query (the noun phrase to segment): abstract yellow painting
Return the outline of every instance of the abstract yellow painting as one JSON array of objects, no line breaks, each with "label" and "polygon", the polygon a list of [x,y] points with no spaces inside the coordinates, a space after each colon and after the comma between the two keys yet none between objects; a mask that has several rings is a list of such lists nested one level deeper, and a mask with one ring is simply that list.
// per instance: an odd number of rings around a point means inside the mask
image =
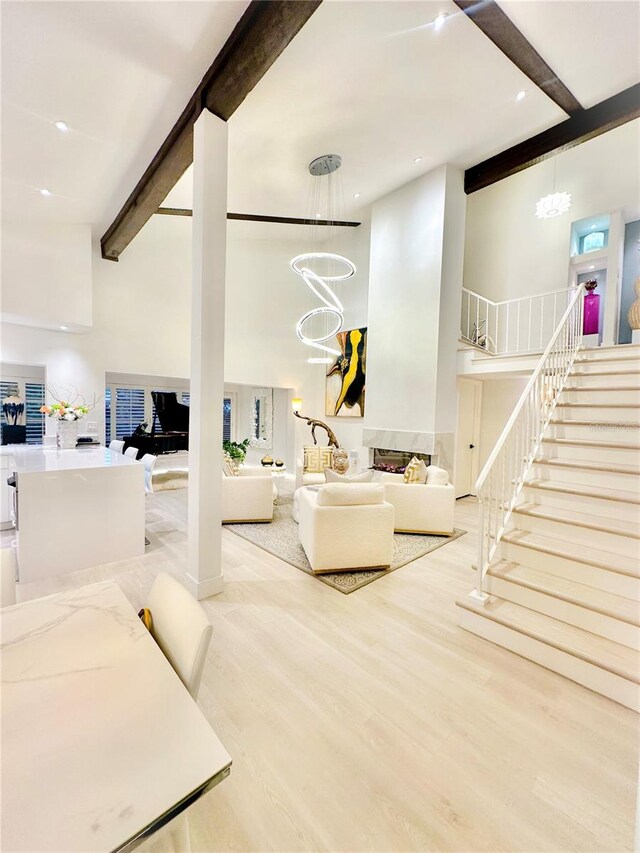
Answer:
[{"label": "abstract yellow painting", "polygon": [[338,333],[335,338],[341,353],[327,371],[326,386],[326,415],[337,417],[364,417],[366,365],[367,328],[361,328]]}]

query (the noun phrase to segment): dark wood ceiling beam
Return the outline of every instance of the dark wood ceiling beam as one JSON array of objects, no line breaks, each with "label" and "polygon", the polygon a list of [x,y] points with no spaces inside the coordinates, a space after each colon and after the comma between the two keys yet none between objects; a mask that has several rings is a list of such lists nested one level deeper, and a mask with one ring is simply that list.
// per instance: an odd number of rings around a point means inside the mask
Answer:
[{"label": "dark wood ceiling beam", "polygon": [[637,84],[612,97],[574,115],[562,122],[470,168],[465,171],[465,192],[469,194],[488,186],[562,152],[578,145],[634,119],[640,117],[640,84]]},{"label": "dark wood ceiling beam", "polygon": [[494,0],[453,0],[456,4],[507,57],[537,86],[562,109],[570,116],[584,109],[575,97],[562,82],[522,33]]},{"label": "dark wood ceiling beam", "polygon": [[208,109],[223,120],[228,120],[319,6],[322,0],[252,0],[220,52],[207,72],[178,120],[111,225],[101,239],[102,258],[117,261],[121,253],[155,212],[170,191],[193,161],[193,126],[203,109]]},{"label": "dark wood ceiling beam", "polygon": [[[311,219],[254,214],[227,213],[227,220],[260,222],[314,226],[357,227],[362,223],[353,221],[328,220],[315,218]],[[154,212],[159,215],[165,215],[187,217],[191,217],[193,213],[191,209],[183,208],[160,207]]]}]

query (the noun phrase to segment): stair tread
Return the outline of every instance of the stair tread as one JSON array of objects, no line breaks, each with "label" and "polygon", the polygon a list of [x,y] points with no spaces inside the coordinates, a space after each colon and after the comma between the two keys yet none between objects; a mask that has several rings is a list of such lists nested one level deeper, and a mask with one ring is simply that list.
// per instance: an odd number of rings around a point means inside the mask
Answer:
[{"label": "stair tread", "polygon": [[636,403],[604,403],[590,402],[586,403],[582,402],[558,402],[555,408],[623,408],[621,409],[631,408],[635,409],[640,407],[640,400]]},{"label": "stair tread", "polygon": [[500,560],[490,567],[488,572],[491,576],[505,579],[578,605],[640,627],[640,602],[611,593],[547,572],[504,560]]},{"label": "stair tread", "polygon": [[[604,347],[596,347],[578,350],[576,361],[608,361],[612,359],[625,358],[638,358],[640,355],[640,346],[637,344],[613,344],[612,346]],[[593,357],[598,353],[604,352],[609,353],[606,357],[602,359]]]},{"label": "stair tread", "polygon": [[536,478],[525,482],[525,487],[546,491],[553,493],[570,494],[631,504],[640,505],[640,495],[637,491],[630,491],[569,483],[565,483]]},{"label": "stair tread", "polygon": [[623,463],[616,462],[614,465],[608,463],[588,462],[577,460],[570,460],[551,458],[541,456],[535,458],[535,464],[562,468],[584,470],[591,470],[606,473],[616,473],[634,475],[640,475],[640,468]]},{"label": "stair tread", "polygon": [[617,572],[635,578],[640,578],[640,566],[637,558],[627,556],[592,547],[588,544],[575,543],[557,539],[540,533],[520,530],[513,530],[504,534],[501,541],[529,548],[606,570]]},{"label": "stair tread", "polygon": [[564,510],[556,507],[546,508],[542,505],[529,502],[519,504],[513,509],[513,513],[581,527],[614,534],[635,539],[640,539],[640,529],[637,523],[606,518],[595,520],[593,513],[585,513],[573,510]]},{"label": "stair tread", "polygon": [[594,364],[599,365],[606,365],[610,363],[637,363],[640,359],[640,352],[633,352],[626,355],[612,355],[605,358],[598,358],[600,359],[591,358],[577,357],[574,362],[574,365]]},{"label": "stair tread", "polygon": [[631,430],[640,430],[640,423],[631,423],[624,421],[605,421],[592,419],[590,420],[551,418],[550,423],[554,425],[567,426],[604,427],[622,427]]},{"label": "stair tread", "polygon": [[640,683],[640,660],[637,652],[629,648],[553,618],[505,600],[492,596],[488,602],[484,604],[468,599],[457,601],[458,606],[521,632],[526,635],[606,670],[635,683]]},{"label": "stair tread", "polygon": [[640,443],[630,443],[610,442],[588,439],[561,438],[553,437],[549,437],[545,435],[542,440],[546,443],[553,443],[563,445],[574,445],[595,448],[612,448],[632,450],[640,450]]},{"label": "stair tread", "polygon": [[619,386],[605,385],[603,386],[565,385],[561,391],[578,391],[582,392],[603,391],[640,391],[640,385],[624,386]]},{"label": "stair tread", "polygon": [[[640,370],[635,366],[631,368],[615,368],[610,370],[586,371],[576,371],[574,367],[570,372],[571,377],[597,376],[626,375],[640,375]],[[593,361],[587,363],[594,364]]]}]

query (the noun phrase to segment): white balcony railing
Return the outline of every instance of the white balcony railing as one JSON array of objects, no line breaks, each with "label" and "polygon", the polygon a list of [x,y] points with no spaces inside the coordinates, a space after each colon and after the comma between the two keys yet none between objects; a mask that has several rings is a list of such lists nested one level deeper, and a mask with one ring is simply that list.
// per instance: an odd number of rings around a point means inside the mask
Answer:
[{"label": "white balcony railing", "polygon": [[505,355],[543,351],[554,332],[574,292],[574,288],[547,292],[517,299],[494,302],[463,287],[462,295],[460,336],[465,341],[481,348],[491,355]]},{"label": "white balcony railing", "polygon": [[532,464],[540,448],[543,436],[582,341],[582,320],[584,283],[570,291],[570,300],[536,368],[476,482],[480,513],[476,588],[473,595],[484,600],[484,577],[508,524],[510,516]]}]

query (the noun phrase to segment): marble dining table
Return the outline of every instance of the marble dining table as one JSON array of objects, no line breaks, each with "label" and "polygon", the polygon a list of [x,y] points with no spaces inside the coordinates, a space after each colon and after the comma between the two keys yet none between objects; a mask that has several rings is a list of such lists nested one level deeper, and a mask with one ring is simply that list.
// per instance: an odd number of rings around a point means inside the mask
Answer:
[{"label": "marble dining table", "polygon": [[1,845],[3,853],[62,851],[128,851],[230,774],[231,757],[116,583],[107,581],[8,607],[0,611],[1,715]]}]

